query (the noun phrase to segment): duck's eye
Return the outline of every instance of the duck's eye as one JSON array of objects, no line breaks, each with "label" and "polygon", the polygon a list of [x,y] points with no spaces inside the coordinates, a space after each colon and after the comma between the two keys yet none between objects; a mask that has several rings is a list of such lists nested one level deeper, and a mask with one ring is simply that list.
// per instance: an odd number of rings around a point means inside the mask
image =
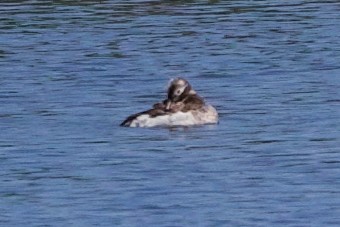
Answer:
[{"label": "duck's eye", "polygon": [[179,95],[181,94],[181,90],[180,89],[176,91],[176,94]]}]

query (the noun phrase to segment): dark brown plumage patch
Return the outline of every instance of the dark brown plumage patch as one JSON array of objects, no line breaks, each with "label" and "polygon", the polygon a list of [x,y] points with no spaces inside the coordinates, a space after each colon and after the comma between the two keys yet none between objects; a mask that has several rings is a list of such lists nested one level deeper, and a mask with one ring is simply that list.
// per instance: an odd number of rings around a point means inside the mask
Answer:
[{"label": "dark brown plumage patch", "polygon": [[204,100],[200,97],[197,95],[189,95],[183,100],[184,104],[184,106],[182,110],[183,112],[187,112],[191,110],[197,110],[203,107],[204,105]]}]

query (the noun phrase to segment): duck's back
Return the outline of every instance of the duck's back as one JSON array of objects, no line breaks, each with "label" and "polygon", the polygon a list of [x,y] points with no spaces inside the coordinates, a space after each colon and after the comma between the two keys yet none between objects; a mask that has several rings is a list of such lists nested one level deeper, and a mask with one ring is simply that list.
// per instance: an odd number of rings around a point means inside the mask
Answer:
[{"label": "duck's back", "polygon": [[152,114],[156,111],[153,109],[137,114],[129,116],[120,126],[133,127],[145,127],[168,126],[186,126],[208,124],[216,124],[218,121],[218,116],[217,112],[214,107],[209,105],[205,105],[199,109],[186,111],[187,112],[179,111],[174,113],[170,112],[165,113],[160,111],[158,114]]}]

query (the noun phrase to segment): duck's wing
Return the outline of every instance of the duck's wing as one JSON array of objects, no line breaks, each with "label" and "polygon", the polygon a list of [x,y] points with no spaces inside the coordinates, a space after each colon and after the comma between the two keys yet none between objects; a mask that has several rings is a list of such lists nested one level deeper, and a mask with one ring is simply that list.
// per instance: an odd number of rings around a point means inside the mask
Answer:
[{"label": "duck's wing", "polygon": [[141,112],[131,115],[124,120],[120,125],[120,126],[129,127],[133,121],[137,119],[139,116],[143,115],[147,115],[151,118],[158,117],[156,116],[161,116],[167,114],[164,110],[156,108],[155,108],[145,111]]},{"label": "duck's wing", "polygon": [[132,121],[136,119],[138,116],[142,115],[143,112],[139,113],[138,113],[131,115],[124,120],[120,125],[121,126],[125,127],[129,127],[131,125]]}]

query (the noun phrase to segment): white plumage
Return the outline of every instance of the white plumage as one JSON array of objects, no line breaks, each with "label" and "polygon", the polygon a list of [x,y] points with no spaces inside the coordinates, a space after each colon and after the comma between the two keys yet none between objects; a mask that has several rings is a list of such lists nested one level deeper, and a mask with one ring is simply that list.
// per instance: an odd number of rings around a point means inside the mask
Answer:
[{"label": "white plumage", "polygon": [[218,115],[216,109],[210,105],[208,105],[199,110],[194,110],[186,112],[179,111],[174,113],[170,113],[163,115],[152,117],[146,113],[138,116],[130,122],[129,127],[144,127],[167,126],[187,126],[207,124],[214,124],[218,123]]}]

